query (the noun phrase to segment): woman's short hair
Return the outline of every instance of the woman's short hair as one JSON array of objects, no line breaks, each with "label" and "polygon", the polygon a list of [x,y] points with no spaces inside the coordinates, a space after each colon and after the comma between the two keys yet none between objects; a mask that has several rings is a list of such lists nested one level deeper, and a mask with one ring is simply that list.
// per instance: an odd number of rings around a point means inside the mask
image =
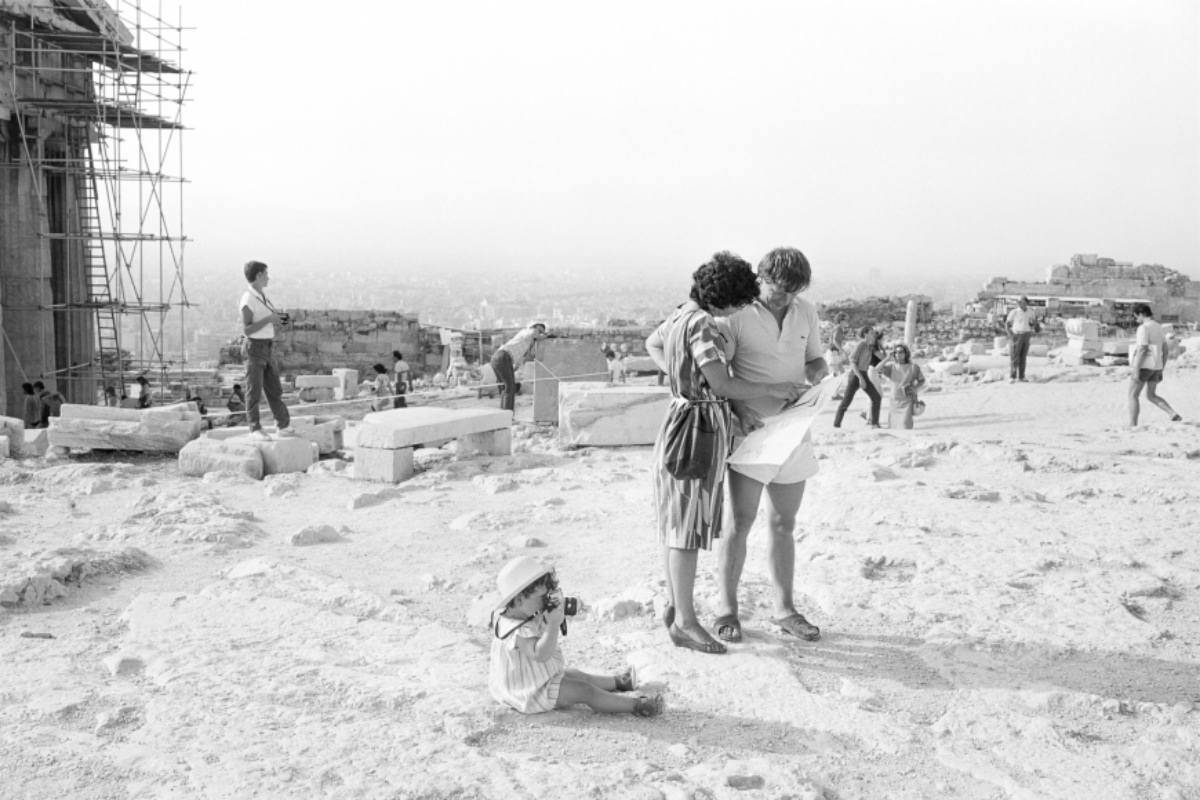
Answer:
[{"label": "woman's short hair", "polygon": [[839,312],[836,317],[836,322],[839,323],[846,322],[850,319],[846,312]]},{"label": "woman's short hair", "polygon": [[894,354],[897,351],[901,350],[904,352],[906,360],[907,361],[911,362],[912,357],[911,352],[907,346],[903,343],[899,343],[893,346],[892,351]]},{"label": "woman's short hair", "polygon": [[874,330],[871,326],[867,325],[868,326],[862,326],[859,331],[859,337],[864,338],[869,334],[874,332]]},{"label": "woman's short hair", "polygon": [[702,265],[693,272],[690,298],[706,310],[744,307],[759,296],[759,283],[749,263],[738,256],[727,251],[722,251],[713,255],[710,261]]},{"label": "woman's short hair", "polygon": [[1142,316],[1151,317],[1153,316],[1151,308],[1148,304],[1142,303],[1138,303],[1133,306],[1133,314],[1136,316]]},{"label": "woman's short hair", "polygon": [[268,266],[262,262],[251,260],[246,263],[244,267],[244,274],[248,283],[254,283],[262,272],[267,270]]},{"label": "woman's short hair", "polygon": [[392,353],[392,357],[396,360],[403,360],[403,356],[399,350],[393,350]]},{"label": "woman's short hair", "polygon": [[381,374],[386,374],[387,370],[382,364],[378,363],[373,365],[374,372]]},{"label": "woman's short hair", "polygon": [[811,266],[802,252],[794,248],[776,248],[765,255],[760,261],[757,268],[759,278],[767,281],[785,292],[799,292],[807,289],[811,281]]}]

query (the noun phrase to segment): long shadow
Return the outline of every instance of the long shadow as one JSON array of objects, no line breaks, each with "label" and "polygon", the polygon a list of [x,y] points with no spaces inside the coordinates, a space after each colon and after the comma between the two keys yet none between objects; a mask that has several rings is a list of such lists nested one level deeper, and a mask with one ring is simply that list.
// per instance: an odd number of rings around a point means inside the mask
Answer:
[{"label": "long shadow", "polygon": [[967,425],[974,426],[996,424],[1008,424],[1019,421],[1033,419],[1034,415],[1026,414],[966,414],[968,415],[945,416],[937,415],[931,419],[923,418],[916,422],[916,427],[922,430],[946,428],[957,428]]},{"label": "long shadow", "polygon": [[1016,644],[1006,647],[943,646],[928,644],[916,638],[828,633],[818,643],[789,646],[789,653],[801,657],[797,668],[803,671],[831,672],[848,678],[875,678],[896,681],[915,689],[976,689],[1045,690],[1054,688],[1133,702],[1175,703],[1200,701],[1200,663],[1177,662],[1113,652],[1078,650],[1039,645]]}]

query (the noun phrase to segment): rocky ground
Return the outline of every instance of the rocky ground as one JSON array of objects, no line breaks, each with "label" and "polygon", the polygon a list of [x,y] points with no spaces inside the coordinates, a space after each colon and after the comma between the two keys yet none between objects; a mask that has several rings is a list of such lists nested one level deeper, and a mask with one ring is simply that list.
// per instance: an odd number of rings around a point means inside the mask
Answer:
[{"label": "rocky ground", "polygon": [[[652,516],[649,448],[562,450],[548,430],[519,427],[513,456],[457,460],[452,447],[419,453],[417,477],[395,488],[352,482],[333,460],[308,473],[254,481],[230,474],[183,478],[172,459],[100,455],[4,462],[0,470],[0,792],[3,798],[864,798],[1200,798],[1200,427],[1146,406],[1140,429],[1124,429],[1125,369],[1047,368],[1026,385],[951,378],[926,394],[929,409],[914,431],[870,431],[856,418],[834,431],[829,408],[814,429],[823,472],[809,483],[797,535],[799,602],[825,633],[817,644],[784,638],[769,623],[762,529],[755,529],[741,598],[747,639],[723,657],[676,650],[656,620],[663,585]],[[596,715],[584,707],[525,717],[496,705],[485,690],[489,634],[482,612],[499,566],[521,552],[555,563],[565,589],[585,603],[564,644],[568,665],[611,673],[633,663],[647,691],[664,693],[668,711],[657,719]],[[1200,419],[1200,371],[1186,359],[1170,366],[1162,391],[1188,419]],[[702,554],[697,597],[706,619],[714,606],[713,554]]]}]

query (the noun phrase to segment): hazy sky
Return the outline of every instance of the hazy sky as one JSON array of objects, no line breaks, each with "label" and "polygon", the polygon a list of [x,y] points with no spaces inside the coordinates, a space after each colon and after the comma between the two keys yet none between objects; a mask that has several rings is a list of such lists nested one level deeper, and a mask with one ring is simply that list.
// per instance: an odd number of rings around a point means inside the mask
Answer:
[{"label": "hazy sky", "polygon": [[1041,278],[1047,267],[1079,251],[1166,265],[1200,279],[1200,8],[1194,0],[940,0],[808,2],[547,2],[182,0],[187,66],[196,72],[186,142],[188,271],[233,269],[251,257],[269,262],[280,279],[289,266],[415,271],[604,269],[688,272],[716,249],[732,249],[752,261],[772,247],[789,243],[806,251],[819,275],[877,267],[889,273],[959,272]]}]

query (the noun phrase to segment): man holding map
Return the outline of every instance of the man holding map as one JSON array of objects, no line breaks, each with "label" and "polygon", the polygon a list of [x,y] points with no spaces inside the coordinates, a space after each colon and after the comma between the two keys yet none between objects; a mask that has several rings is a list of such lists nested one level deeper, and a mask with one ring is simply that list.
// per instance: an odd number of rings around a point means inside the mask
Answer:
[{"label": "man holding map", "polygon": [[[748,537],[765,487],[768,501],[769,538],[767,553],[774,590],[773,622],[785,632],[810,641],[819,639],[819,630],[795,610],[793,595],[795,552],[793,530],[807,479],[817,473],[819,467],[807,432],[789,454],[775,463],[729,463],[728,483],[732,525],[725,525],[726,535],[719,539],[718,561],[720,598],[714,633],[723,641],[738,642],[742,637],[736,593],[746,558]],[[805,256],[795,248],[779,248],[765,255],[756,268],[760,281],[760,299],[720,321],[728,339],[726,352],[734,377],[759,382],[819,382],[829,371],[822,354],[818,313],[814,304],[798,296],[811,282],[811,268]],[[735,451],[745,436],[784,410],[784,402],[768,396],[732,402],[735,415]]]}]

